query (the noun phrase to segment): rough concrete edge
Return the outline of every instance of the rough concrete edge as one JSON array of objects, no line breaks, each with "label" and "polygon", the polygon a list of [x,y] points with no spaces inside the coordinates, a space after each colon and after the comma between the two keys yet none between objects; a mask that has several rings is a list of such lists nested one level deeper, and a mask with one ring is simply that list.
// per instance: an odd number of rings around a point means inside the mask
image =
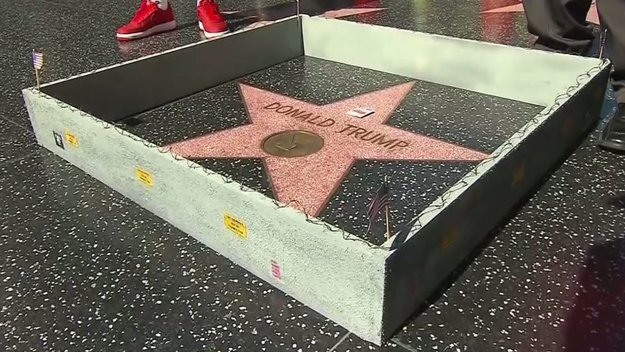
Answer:
[{"label": "rough concrete edge", "polygon": [[[523,140],[547,121],[551,115],[557,111],[557,108],[568,101],[570,97],[578,92],[591,82],[594,78],[603,73],[610,65],[607,61],[598,66],[597,72],[590,74],[580,81],[580,85],[572,89],[567,92],[563,92],[561,100],[557,99],[522,127],[488,157],[479,164],[459,181],[451,187],[443,195],[438,198],[418,215],[413,220],[418,219],[404,242],[408,242],[417,233],[419,229],[425,226],[443,210],[447,204],[452,203],[454,199],[461,195],[463,191],[469,187],[484,174],[490,171],[491,168],[508,155],[518,145],[523,142]],[[390,246],[395,236],[392,236],[383,246]],[[392,256],[392,250],[388,255]]]},{"label": "rough concrete edge", "polygon": [[[305,215],[287,207],[278,207],[263,195],[230,181],[216,174],[207,174],[199,168],[190,168],[191,161],[177,159],[171,154],[149,147],[150,143],[117,128],[34,89],[24,89],[23,94],[39,144],[48,149],[99,180],[235,262],[257,276],[290,295],[364,339],[377,344],[381,343],[385,251],[372,249],[361,241],[350,241],[343,238],[340,233],[329,230],[330,225],[322,226],[306,221]],[[246,222],[250,235],[246,242],[224,228],[222,213],[225,208],[232,214]],[[62,132],[69,130],[79,137],[79,149],[66,145],[65,150],[56,147],[51,130]],[[278,281],[271,276],[269,257],[284,249],[288,252],[278,261],[282,266],[284,278]],[[157,186],[149,187],[137,181],[133,174],[135,165],[150,170]],[[206,201],[220,193],[225,193],[220,203]],[[196,206],[194,210],[177,211],[189,204]],[[219,213],[211,213],[204,210],[219,207]],[[174,197],[167,197],[174,187],[178,193]],[[116,161],[105,168],[107,157]],[[305,234],[294,240],[293,231]],[[179,198],[186,201],[175,205]],[[202,187],[190,187],[191,183]],[[197,206],[202,204],[202,213]],[[293,280],[288,285],[289,275]],[[206,233],[217,233],[213,237]]]},{"label": "rough concrete edge", "polygon": [[[423,291],[420,283],[433,283],[432,272],[445,273],[445,278],[475,249],[501,220],[498,216],[490,216],[493,212],[503,217],[531,191],[548,170],[569,151],[598,119],[609,76],[608,65],[603,65],[601,70],[592,76],[554,110],[537,126],[522,139],[514,143],[514,147],[490,166],[487,175],[477,179],[456,198],[437,213],[437,217],[416,232],[409,246],[416,247],[416,251],[401,251],[409,248],[401,247],[390,253],[385,266],[385,309],[383,321],[384,330],[382,339],[388,339],[403,323],[391,322],[389,327],[388,304],[398,301],[397,297],[389,298],[389,281],[392,274],[403,276],[392,272],[392,266],[398,266],[397,263],[414,261],[415,257],[430,255],[434,249],[440,253],[438,263],[430,261],[424,263],[423,267],[410,263],[411,272],[404,275],[417,277],[412,279],[418,288],[413,301],[406,300],[409,304],[422,302],[437,290],[436,286]],[[527,150],[519,152],[519,147],[528,149],[528,143],[521,145],[527,138],[538,138],[536,133],[546,133],[545,129],[554,129],[567,126],[553,125],[559,120],[574,119],[573,114],[566,111],[572,109],[570,105],[579,104],[589,100],[588,109],[577,116],[577,129],[570,128],[566,146],[558,143],[564,139],[557,139],[559,148],[548,149],[550,153],[541,153],[541,158],[529,158]],[[495,188],[505,188],[494,191],[496,195],[506,194],[501,199],[506,206],[498,205],[494,212],[488,209],[479,209],[485,205],[483,200],[488,198],[486,189],[492,190],[493,181],[485,185],[485,177],[514,182],[515,174],[522,170],[519,184],[495,183]],[[548,165],[542,165],[545,154],[550,154]],[[595,91],[583,92],[585,87],[598,87]],[[548,135],[542,135],[543,140],[548,140]],[[474,222],[473,217],[481,220]],[[412,289],[411,284],[405,291]],[[482,211],[481,215],[475,213]]]}]

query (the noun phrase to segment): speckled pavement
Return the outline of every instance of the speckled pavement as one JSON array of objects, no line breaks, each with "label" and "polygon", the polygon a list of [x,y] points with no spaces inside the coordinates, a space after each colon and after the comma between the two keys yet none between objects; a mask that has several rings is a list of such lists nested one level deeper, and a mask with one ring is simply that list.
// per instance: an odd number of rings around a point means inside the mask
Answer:
[{"label": "speckled pavement", "polygon": [[[595,143],[600,125],[510,220],[492,236],[492,241],[461,271],[453,284],[431,305],[395,336],[387,346],[377,347],[365,343],[289,297],[263,283],[214,252],[58,158],[36,146],[18,90],[34,83],[28,57],[34,47],[46,53],[45,82],[200,40],[200,33],[192,27],[121,47],[111,34],[131,13],[136,5],[130,0],[121,2],[103,1],[90,4],[69,0],[6,0],[0,3],[0,17],[4,22],[0,57],[3,61],[0,124],[0,230],[0,351],[329,351],[590,351],[617,351],[625,343],[625,246],[622,229],[625,212],[625,158],[596,149]],[[490,9],[513,4],[517,1],[444,1],[414,2],[387,0],[364,4],[344,4],[388,9],[346,19],[455,36],[525,46],[532,41],[525,31],[522,13],[481,13]],[[222,6],[234,11],[277,4],[240,1]],[[496,133],[496,126],[472,126],[486,135]],[[608,95],[602,116],[608,117],[614,104]],[[342,85],[341,81],[327,81],[329,87]],[[176,7],[180,14],[193,8]],[[271,88],[280,93],[281,82]]]}]

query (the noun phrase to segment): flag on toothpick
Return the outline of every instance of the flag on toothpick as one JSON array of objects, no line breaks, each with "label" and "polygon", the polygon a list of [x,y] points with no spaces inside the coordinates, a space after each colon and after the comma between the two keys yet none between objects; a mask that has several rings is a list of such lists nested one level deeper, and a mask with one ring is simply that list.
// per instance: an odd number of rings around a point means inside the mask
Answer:
[{"label": "flag on toothpick", "polygon": [[388,188],[387,184],[385,179],[385,182],[378,190],[375,195],[372,199],[370,203],[367,211],[367,215],[369,218],[369,226],[367,232],[368,235],[372,228],[374,222],[377,218],[381,211],[385,209],[386,211],[387,238],[391,237],[390,236],[390,231],[389,214],[390,200]]},{"label": "flag on toothpick", "polygon": [[37,52],[33,49],[32,56],[32,62],[36,77],[37,87],[39,90],[40,85],[39,70],[41,70],[43,66],[44,63],[43,58],[43,53]]},{"label": "flag on toothpick", "polygon": [[35,70],[41,70],[43,66],[44,61],[43,60],[43,53],[37,52],[33,50],[32,56],[33,66]]},{"label": "flag on toothpick", "polygon": [[606,43],[607,33],[608,35],[608,30],[607,28],[601,33],[600,38],[600,48],[599,59],[603,59],[605,51],[604,51]]}]

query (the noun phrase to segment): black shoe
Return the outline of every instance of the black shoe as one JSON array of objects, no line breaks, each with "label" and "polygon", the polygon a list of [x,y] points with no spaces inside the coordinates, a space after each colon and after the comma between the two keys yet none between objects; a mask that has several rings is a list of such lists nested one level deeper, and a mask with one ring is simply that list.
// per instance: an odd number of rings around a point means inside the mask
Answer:
[{"label": "black shoe", "polygon": [[607,124],[604,129],[601,137],[598,143],[600,147],[613,151],[624,153],[625,151],[625,103],[620,103],[614,116]]}]

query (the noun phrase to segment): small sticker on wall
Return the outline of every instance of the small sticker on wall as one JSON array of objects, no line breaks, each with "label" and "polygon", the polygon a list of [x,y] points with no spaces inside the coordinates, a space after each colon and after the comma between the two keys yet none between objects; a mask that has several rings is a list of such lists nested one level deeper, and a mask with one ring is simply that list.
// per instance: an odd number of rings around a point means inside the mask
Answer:
[{"label": "small sticker on wall", "polygon": [[598,100],[603,98],[605,94],[605,93],[604,89],[600,86],[600,87],[596,89],[595,94],[595,100]]},{"label": "small sticker on wall", "polygon": [[69,144],[76,148],[78,147],[78,139],[76,135],[75,135],[71,132],[67,130],[65,132],[65,138],[68,144]]},{"label": "small sticker on wall", "polygon": [[524,180],[526,172],[526,168],[525,164],[521,164],[516,166],[515,166],[513,170],[513,175],[512,185],[515,186],[522,182]]},{"label": "small sticker on wall", "polygon": [[61,134],[55,131],[53,131],[53,135],[54,137],[55,143],[59,148],[64,149],[65,149],[64,146],[63,138]]},{"label": "small sticker on wall", "polygon": [[458,237],[459,231],[458,227],[455,227],[441,238],[441,248],[442,252],[446,252],[456,241]]},{"label": "small sticker on wall", "polygon": [[282,271],[280,266],[276,260],[272,259],[271,262],[271,268],[272,276],[277,279],[277,280],[282,281]]},{"label": "small sticker on wall", "polygon": [[409,282],[409,290],[412,297],[416,297],[419,289],[418,282],[415,280],[413,280]]},{"label": "small sticker on wall", "polygon": [[574,124],[572,117],[568,116],[564,121],[562,129],[563,134],[567,135],[568,134],[573,130]]},{"label": "small sticker on wall", "polygon": [[238,236],[244,239],[247,239],[247,229],[246,224],[242,221],[227,213],[224,213],[224,219],[225,227],[231,231]]},{"label": "small sticker on wall", "polygon": [[136,175],[138,180],[148,186],[154,186],[154,181],[152,175],[147,171],[140,168],[136,168]]}]

